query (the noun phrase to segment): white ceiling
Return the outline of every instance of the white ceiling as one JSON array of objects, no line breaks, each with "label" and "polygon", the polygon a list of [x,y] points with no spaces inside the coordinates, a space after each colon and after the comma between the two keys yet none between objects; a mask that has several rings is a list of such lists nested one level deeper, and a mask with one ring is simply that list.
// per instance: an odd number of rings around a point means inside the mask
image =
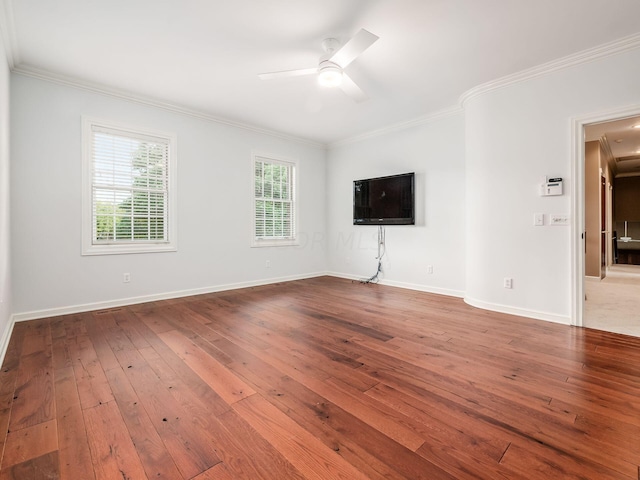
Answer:
[{"label": "white ceiling", "polygon": [[[325,144],[329,144],[383,128],[412,121],[457,106],[461,94],[478,85],[640,32],[640,2],[636,0],[224,0],[2,0],[4,7],[0,23],[15,71],[42,71],[147,97],[221,118]],[[334,37],[345,42],[362,27],[381,38],[345,70],[371,98],[362,104],[355,103],[340,90],[320,88],[312,76],[266,81],[258,80],[257,73],[317,66],[323,38]]]}]

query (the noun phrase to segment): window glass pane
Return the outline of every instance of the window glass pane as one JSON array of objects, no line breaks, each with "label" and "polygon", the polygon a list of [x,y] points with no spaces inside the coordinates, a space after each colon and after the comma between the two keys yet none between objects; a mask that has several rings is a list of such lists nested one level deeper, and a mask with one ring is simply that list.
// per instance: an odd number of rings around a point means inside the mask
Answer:
[{"label": "window glass pane", "polygon": [[273,192],[272,194],[273,174],[273,165],[264,165],[263,189],[263,196],[266,198],[272,198]]},{"label": "window glass pane", "polygon": [[256,160],[254,167],[254,191],[256,197],[263,196],[263,163]]},{"label": "window glass pane", "polygon": [[132,236],[131,229],[132,226],[131,221],[131,217],[127,216],[115,216],[115,235],[114,240],[131,240]]},{"label": "window glass pane", "polygon": [[93,242],[113,242],[137,240],[144,241],[168,240],[165,215],[168,199],[168,143],[151,142],[137,138],[133,133],[130,138],[121,132],[108,133],[109,128],[94,125],[92,136],[93,232]]},{"label": "window glass pane", "polygon": [[96,238],[99,240],[108,240],[113,239],[114,233],[114,215],[103,215],[99,213],[96,216]]},{"label": "window glass pane", "polygon": [[293,164],[284,164],[280,162],[269,163],[265,160],[254,160],[254,209],[255,213],[254,224],[254,233],[256,238],[273,239],[291,239],[295,237],[294,229],[292,200],[291,196],[292,192]]}]

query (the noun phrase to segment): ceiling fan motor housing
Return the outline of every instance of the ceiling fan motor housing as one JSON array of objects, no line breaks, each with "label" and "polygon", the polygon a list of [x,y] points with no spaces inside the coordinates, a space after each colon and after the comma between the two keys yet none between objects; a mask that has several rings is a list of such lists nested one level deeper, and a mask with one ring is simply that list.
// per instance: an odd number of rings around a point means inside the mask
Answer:
[{"label": "ceiling fan motor housing", "polygon": [[334,54],[341,46],[340,42],[334,38],[328,38],[322,41],[322,46],[325,52],[319,59],[318,74],[318,81],[320,85],[327,87],[334,87],[339,86],[342,82],[343,71],[339,65],[330,60]]},{"label": "ceiling fan motor housing", "polygon": [[339,49],[341,45],[339,41],[337,39],[333,38],[328,38],[323,40],[322,45],[323,50],[325,51],[328,56],[330,56]]},{"label": "ceiling fan motor housing", "polygon": [[328,60],[321,60],[318,69],[318,81],[322,86],[331,87],[339,86],[342,81],[343,72],[341,67],[335,63]]}]

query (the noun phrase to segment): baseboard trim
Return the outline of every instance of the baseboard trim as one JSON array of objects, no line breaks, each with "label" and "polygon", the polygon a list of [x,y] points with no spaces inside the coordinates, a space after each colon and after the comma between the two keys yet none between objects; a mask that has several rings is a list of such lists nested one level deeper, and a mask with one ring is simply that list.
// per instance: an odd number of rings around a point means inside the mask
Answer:
[{"label": "baseboard trim", "polygon": [[218,285],[201,288],[177,291],[134,297],[130,297],[108,301],[99,302],[69,306],[19,313],[13,315],[13,323],[17,322],[85,312],[119,307],[162,300],[166,300],[190,296],[246,288],[313,278],[326,275],[325,271],[300,275],[296,275],[229,284]]},{"label": "baseboard trim", "polygon": [[[337,272],[316,272],[307,274],[272,278],[253,281],[219,285],[201,288],[169,292],[158,294],[124,298],[115,300],[32,311],[13,314],[7,327],[0,340],[0,366],[4,360],[12,332],[16,322],[24,321],[119,307],[155,301],[172,299],[190,296],[280,283],[319,277],[328,276],[353,280],[362,280],[361,276]],[[463,291],[382,279],[379,284],[389,286],[428,293],[461,298],[469,305],[486,310],[492,311],[568,325],[571,325],[571,317],[485,302],[465,296]]]},{"label": "baseboard trim", "polygon": [[485,302],[464,295],[464,300],[467,304],[477,308],[524,317],[567,325],[571,325],[571,318],[568,316],[559,315],[547,312],[543,312],[504,305],[500,304]]},{"label": "baseboard trim", "polygon": [[[390,286],[429,293],[437,294],[447,296],[462,298],[464,297],[464,292],[462,291],[424,285],[381,279],[379,284],[386,286]],[[350,274],[335,272],[327,272],[326,275],[341,278],[353,280],[362,280],[363,277]]]},{"label": "baseboard trim", "polygon": [[8,324],[0,339],[0,366],[2,366],[4,361],[5,356],[8,349],[9,342],[15,324],[15,320],[14,315],[10,316]]}]

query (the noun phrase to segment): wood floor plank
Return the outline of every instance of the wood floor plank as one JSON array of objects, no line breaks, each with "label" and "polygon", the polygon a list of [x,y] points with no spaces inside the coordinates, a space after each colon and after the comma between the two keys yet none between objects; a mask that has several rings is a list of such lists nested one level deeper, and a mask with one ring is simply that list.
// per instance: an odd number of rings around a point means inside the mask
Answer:
[{"label": "wood floor plank", "polygon": [[38,323],[38,328],[31,331],[41,332],[37,335],[31,334],[25,334],[23,343],[15,386],[14,399],[12,406],[10,425],[12,431],[42,423],[54,419],[56,414],[54,398],[52,353],[50,329],[43,327],[43,323]]},{"label": "wood floor plank", "polygon": [[0,452],[3,452],[9,428],[13,404],[20,357],[18,347],[15,345],[22,342],[22,336],[15,335],[11,338],[0,374]]},{"label": "wood floor plank", "polygon": [[412,350],[406,342],[396,349],[394,344],[389,348],[390,341],[383,345],[377,345],[365,340],[354,338],[353,342],[368,345],[372,350],[401,361],[434,374],[447,377],[465,384],[472,378],[468,385],[480,391],[490,392],[493,398],[508,397],[509,401],[518,402],[536,410],[543,414],[554,416],[560,421],[572,424],[575,420],[575,414],[562,408],[557,408],[550,404],[552,397],[548,394],[552,390],[548,387],[554,382],[561,388],[565,387],[566,375],[560,383],[553,375],[549,377],[539,372],[532,372],[507,363],[498,366],[486,361],[481,364],[472,364],[465,361],[464,356],[457,354],[449,354],[441,350],[425,352]]},{"label": "wood floor plank", "polygon": [[233,406],[234,410],[257,430],[301,472],[308,479],[322,480],[327,479],[363,480],[368,478],[349,464],[339,455],[301,427],[289,417],[259,395],[254,395],[239,402]]},{"label": "wood floor plank", "polygon": [[[258,433],[256,429],[233,409],[218,417],[221,424],[225,429],[227,434],[227,440],[219,439],[220,444],[225,443],[222,450],[223,462],[236,478],[252,478],[270,480],[288,479],[293,480],[304,480],[305,476],[302,475],[293,463],[289,461],[278,446],[273,444]],[[228,441],[232,438],[232,442]]]},{"label": "wood floor plank", "polygon": [[329,379],[325,381],[318,381],[310,379],[303,384],[327,400],[364,422],[408,449],[415,452],[424,443],[425,438],[413,428],[412,422],[403,414],[392,409],[360,391],[337,379]]},{"label": "wood floor plank", "polygon": [[129,367],[125,361],[124,370],[129,381],[134,387],[136,393],[160,437],[171,454],[177,467],[185,478],[192,477],[211,467],[220,461],[213,445],[209,442],[206,432],[198,428],[191,413],[172,396],[172,392],[164,385],[153,371],[149,365],[136,362],[136,366]]},{"label": "wood floor plank", "polygon": [[253,389],[217,361],[209,356],[195,344],[187,339],[182,335],[175,331],[168,331],[158,335],[181,359],[230,405],[255,393]]},{"label": "wood floor plank", "polygon": [[60,473],[62,478],[74,478],[91,480],[95,479],[85,425],[73,368],[71,366],[55,370],[55,397],[57,413],[58,446]]},{"label": "wood floor plank", "polygon": [[[233,365],[233,369],[244,378],[254,383],[258,392],[298,421],[306,425],[319,435],[324,431],[323,439],[326,445],[332,445],[335,451],[343,443],[348,446],[346,451],[357,452],[361,460],[370,464],[374,458],[382,462],[382,467],[393,465],[392,470],[396,470],[400,477],[416,479],[424,478],[437,479],[454,478],[445,472],[387,436],[309,389],[276,371],[256,358],[251,362],[244,361],[242,365]],[[353,448],[354,442],[358,447]]]},{"label": "wood floor plank", "polygon": [[184,363],[180,360],[178,356],[158,338],[158,344],[152,348],[140,350],[140,352],[163,384],[167,386],[176,400],[187,408],[194,404],[205,407],[212,415],[219,416],[228,411],[230,407],[215,391]]},{"label": "wood floor plank", "polygon": [[203,472],[197,476],[191,480],[237,480],[237,477],[235,477],[225,464],[221,462],[213,467]]},{"label": "wood floor plank", "polygon": [[105,320],[112,320],[112,314],[108,313],[103,314],[89,313],[83,317],[86,325],[87,334],[91,342],[97,357],[105,372],[113,368],[120,368],[120,365],[115,356],[106,338],[107,325]]},{"label": "wood floor plank", "polygon": [[416,424],[415,428],[421,431],[428,445],[437,448],[445,449],[451,445],[457,445],[456,449],[449,449],[454,453],[458,451],[468,452],[479,464],[497,464],[514,437],[511,434],[468,414],[463,411],[458,413],[454,410],[446,410],[435,408],[433,403],[410,396],[383,383],[379,383],[364,393],[380,402],[388,405],[412,420]]},{"label": "wood floor plank", "polygon": [[78,388],[78,392],[83,410],[89,408],[108,402],[113,401],[113,396],[106,379],[102,365],[99,359],[89,336],[84,332],[74,336],[67,336],[67,343],[73,363],[74,373]]},{"label": "wood floor plank", "polygon": [[181,480],[182,478],[171,456],[139,399],[123,371],[115,367],[105,372],[122,416],[138,455],[148,478],[156,478]]},{"label": "wood floor plank", "polygon": [[623,478],[634,478],[634,473],[637,473],[637,468],[629,471],[629,475],[625,476],[619,472],[612,470],[583,458],[576,458],[563,452],[552,449],[535,442],[527,442],[517,441],[510,445],[500,463],[507,466],[530,478],[541,478],[552,480],[584,479],[583,473],[587,463],[591,478],[602,480],[619,480]]},{"label": "wood floor plank", "polygon": [[187,365],[180,358],[176,353],[167,346],[149,326],[155,317],[146,314],[142,316],[136,311],[136,318],[141,321],[135,326],[145,337],[151,346],[138,351],[164,384],[170,386],[171,393],[177,398],[181,396],[186,399],[187,405],[191,399],[205,403],[211,412],[215,415],[223,414],[230,409],[229,405]]},{"label": "wood floor plank", "polygon": [[62,369],[73,365],[71,355],[66,340],[66,330],[62,318],[53,321],[51,326],[52,340],[52,355],[53,357],[52,362],[54,370]]},{"label": "wood floor plank", "polygon": [[58,453],[54,451],[41,456],[7,468],[3,468],[0,474],[0,480],[53,480],[64,479],[59,475],[58,460]]},{"label": "wood floor plank", "polygon": [[116,402],[112,401],[83,410],[87,434],[96,480],[131,479],[145,479],[145,472],[117,407]]},{"label": "wood floor plank", "polygon": [[[586,437],[586,432],[573,425],[559,424],[552,419],[532,409],[517,403],[513,403],[493,397],[489,392],[478,392],[461,385],[454,387],[450,380],[441,376],[425,381],[416,370],[413,374],[409,367],[406,372],[386,370],[384,366],[378,362],[379,359],[368,359],[366,369],[373,367],[381,381],[402,391],[437,403],[445,410],[469,411],[476,417],[513,433],[521,437],[556,447],[560,450],[571,444],[572,449],[581,450],[585,458],[596,459],[625,475],[635,468],[634,459],[629,457],[624,446],[612,451],[610,444],[599,443],[595,438],[577,448],[577,444]],[[489,400],[490,404],[485,404],[482,400]]]},{"label": "wood floor plank", "polygon": [[4,455],[2,459],[2,468],[10,467],[17,464],[32,460],[43,455],[58,450],[57,424],[56,419],[41,423],[10,432],[7,437]]},{"label": "wood floor plank", "polygon": [[[172,385],[164,383],[147,362],[141,351],[150,350],[151,346],[138,351],[124,331],[116,323],[109,329],[108,340],[119,363],[121,368],[153,425],[173,459],[177,468],[184,477],[190,478],[220,462],[214,447],[209,441],[206,434],[194,423],[197,421],[185,406],[174,398]],[[108,371],[114,383],[118,378],[116,368]],[[121,381],[117,386],[124,389],[127,385]],[[151,445],[145,453],[154,454]],[[120,390],[124,399],[124,390]],[[129,391],[129,401],[132,398]]]},{"label": "wood floor plank", "polygon": [[[240,428],[238,423],[233,416],[229,416],[230,408],[221,409],[206,402],[201,401],[191,393],[191,389],[181,388],[175,376],[166,374],[169,365],[151,348],[141,350],[141,353],[160,377],[170,388],[171,393],[179,404],[189,413],[192,422],[208,434],[209,440],[215,447],[216,455],[237,478],[272,478],[269,473],[264,473],[264,464],[262,470],[257,470],[256,464],[264,453],[270,452],[269,446],[263,444],[257,439],[246,432],[246,428]],[[276,461],[279,455],[276,451],[272,451],[271,460],[268,470],[278,474],[282,473],[281,465]],[[255,455],[256,450],[245,448],[249,444],[260,445],[259,451],[261,455]],[[274,478],[288,478],[286,474]]]},{"label": "wood floor plank", "polygon": [[210,328],[211,324],[210,320],[191,307],[192,302],[185,302],[185,305],[173,306],[163,310],[164,317],[170,318],[170,323],[175,327],[174,330],[180,331],[187,338],[193,342],[199,347],[207,352],[208,355],[214,358],[224,365],[234,360],[222,352],[215,346],[215,342],[226,339]]},{"label": "wood floor plank", "polygon": [[[260,361],[256,358],[245,355],[241,366],[237,365],[233,368],[246,379],[254,378],[253,386],[259,391],[260,395],[298,424],[303,426],[311,435],[316,437],[327,447],[337,453],[371,479],[394,478],[400,479],[407,478],[385,462],[361,447],[358,442],[342,435],[326,422],[328,417],[323,399],[306,389],[296,391],[296,383],[291,383],[291,379],[267,364]],[[391,445],[390,451],[398,447]],[[290,386],[295,390],[290,390]]]},{"label": "wood floor plank", "polygon": [[145,335],[138,330],[136,326],[139,322],[135,316],[135,314],[126,309],[120,309],[112,314],[113,318],[119,329],[126,335],[133,346],[139,350],[150,346]]}]

